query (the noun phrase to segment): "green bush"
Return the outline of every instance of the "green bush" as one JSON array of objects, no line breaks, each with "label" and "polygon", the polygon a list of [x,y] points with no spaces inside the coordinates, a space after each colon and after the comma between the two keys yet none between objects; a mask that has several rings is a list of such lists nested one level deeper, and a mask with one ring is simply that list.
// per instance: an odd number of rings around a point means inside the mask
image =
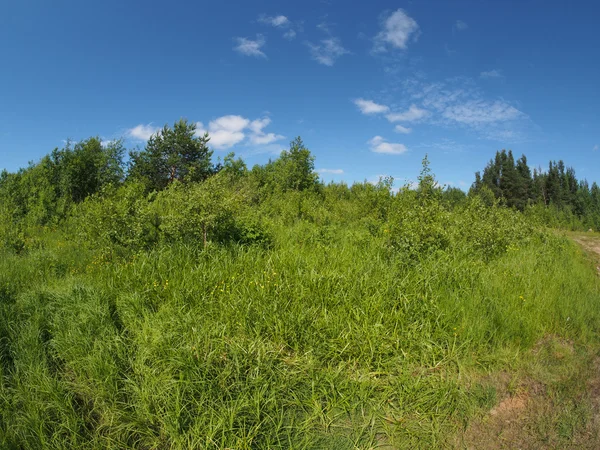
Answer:
[{"label": "green bush", "polygon": [[144,186],[137,183],[128,183],[118,188],[109,187],[99,194],[88,197],[85,201],[75,207],[69,225],[81,242],[93,247],[106,249],[115,248],[141,249],[152,247],[159,239],[160,219],[149,207],[153,198],[152,193],[149,197],[144,194]]},{"label": "green bush", "polygon": [[470,197],[465,204],[457,209],[452,226],[452,239],[453,245],[484,259],[489,259],[504,253],[511,246],[525,245],[534,233],[534,227],[520,212],[500,206],[496,202],[490,206],[485,205],[485,200],[476,195]]}]

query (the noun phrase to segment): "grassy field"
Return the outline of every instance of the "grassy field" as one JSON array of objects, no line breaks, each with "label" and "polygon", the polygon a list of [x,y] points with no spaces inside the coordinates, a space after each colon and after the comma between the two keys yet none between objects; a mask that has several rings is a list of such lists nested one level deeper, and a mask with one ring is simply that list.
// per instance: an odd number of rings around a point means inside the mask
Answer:
[{"label": "grassy field", "polygon": [[[512,245],[490,261],[455,246],[408,263],[402,253],[389,251],[387,230],[374,235],[357,226],[320,227],[302,221],[275,229],[273,246],[210,245],[205,249],[182,244],[162,246],[119,257],[88,248],[58,232],[47,232],[25,254],[3,253],[0,261],[0,448],[146,448],[284,448],[307,449],[490,447],[511,442],[532,448],[567,446],[579,439],[592,443],[589,428],[594,419],[594,405],[584,400],[597,353],[600,322],[600,286],[595,267],[578,246],[565,237],[546,232]],[[527,428],[501,438],[507,422],[507,409]]]}]

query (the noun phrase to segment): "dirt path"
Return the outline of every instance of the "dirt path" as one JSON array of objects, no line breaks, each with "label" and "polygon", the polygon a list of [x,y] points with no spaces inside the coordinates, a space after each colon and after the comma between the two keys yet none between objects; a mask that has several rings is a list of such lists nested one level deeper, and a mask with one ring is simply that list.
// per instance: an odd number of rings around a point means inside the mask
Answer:
[{"label": "dirt path", "polygon": [[583,247],[584,250],[593,257],[596,263],[597,270],[600,272],[600,233],[571,233],[570,235],[571,239]]},{"label": "dirt path", "polygon": [[[528,357],[535,363],[518,374],[501,373],[490,376],[487,382],[496,392],[496,406],[469,425],[465,432],[460,434],[453,447],[471,449],[600,449],[600,357],[590,349],[575,349],[573,343],[556,336],[547,336],[535,346]],[[570,233],[569,237],[579,244],[589,255],[600,275],[600,233]]]}]

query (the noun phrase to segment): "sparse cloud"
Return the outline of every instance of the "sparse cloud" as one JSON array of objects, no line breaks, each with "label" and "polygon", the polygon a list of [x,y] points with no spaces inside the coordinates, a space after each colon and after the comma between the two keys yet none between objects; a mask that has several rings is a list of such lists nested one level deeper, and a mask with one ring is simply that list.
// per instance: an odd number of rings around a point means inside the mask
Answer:
[{"label": "sparse cloud", "polygon": [[278,134],[270,133],[264,133],[258,134],[250,135],[250,142],[257,145],[265,145],[273,143],[279,140],[284,138],[284,136]]},{"label": "sparse cloud", "polygon": [[151,124],[143,125],[145,124],[140,124],[130,129],[126,130],[125,135],[130,138],[141,141],[147,141],[153,135],[159,132],[161,128],[156,127]]},{"label": "sparse cloud", "polygon": [[294,29],[290,29],[284,33],[283,36],[285,38],[289,40],[293,40],[296,37],[297,33]]},{"label": "sparse cloud", "polygon": [[598,151],[600,147],[599,146],[597,143],[595,146],[594,144],[593,151]]},{"label": "sparse cloud", "polygon": [[354,100],[355,105],[358,107],[363,114],[377,114],[384,113],[389,111],[389,107],[385,105],[375,103],[375,102],[361,98],[359,98]]},{"label": "sparse cloud", "polygon": [[454,29],[458,31],[463,31],[467,29],[468,29],[468,24],[461,20],[457,20],[454,25]]},{"label": "sparse cloud", "polygon": [[408,134],[412,132],[412,129],[398,124],[398,125],[395,126],[394,131],[398,133],[404,134]]},{"label": "sparse cloud", "polygon": [[386,118],[391,122],[412,122],[417,121],[429,116],[429,112],[416,106],[415,104],[412,104],[407,111],[399,113],[392,113],[387,115]]},{"label": "sparse cloud", "polygon": [[524,112],[520,111],[518,107],[503,99],[488,99],[472,78],[459,77],[432,83],[425,83],[415,78],[403,81],[400,95],[411,100],[429,112],[428,116],[422,119],[428,124],[454,128],[460,126],[469,128],[478,134],[480,138],[495,140],[505,144],[527,141],[527,132],[533,130],[535,126]]},{"label": "sparse cloud", "polygon": [[511,129],[496,129],[492,128],[488,129],[483,128],[481,132],[483,137],[487,139],[496,141],[501,142],[515,142],[524,140],[523,134],[519,131]]},{"label": "sparse cloud", "polygon": [[291,23],[287,17],[283,15],[272,16],[268,16],[264,15],[259,16],[258,21],[263,24],[269,25],[280,28],[288,27]]},{"label": "sparse cloud", "polygon": [[484,71],[480,73],[480,77],[485,79],[502,78],[504,77],[502,73],[498,70],[494,69],[489,71]]},{"label": "sparse cloud", "polygon": [[265,37],[258,33],[255,40],[243,37],[239,37],[235,39],[237,44],[233,49],[243,55],[264,58],[268,57],[261,49],[266,43]]},{"label": "sparse cloud", "polygon": [[283,15],[269,16],[263,14],[258,17],[258,22],[264,25],[271,26],[278,29],[284,31],[283,36],[285,39],[292,40],[296,37],[298,28],[302,28],[300,24],[297,23],[295,24],[287,17]]},{"label": "sparse cloud", "polygon": [[318,169],[317,171],[318,173],[327,174],[343,174],[345,170],[341,169],[328,169],[322,168],[324,169]]},{"label": "sparse cloud", "polygon": [[332,33],[331,29],[331,25],[325,20],[323,20],[323,21],[316,25],[316,28],[325,33],[331,35]]},{"label": "sparse cloud", "polygon": [[332,67],[337,59],[345,54],[349,54],[351,52],[344,48],[339,38],[330,37],[319,42],[321,44],[314,44],[307,42],[312,58],[321,64]]},{"label": "sparse cloud", "polygon": [[456,152],[461,153],[469,150],[473,150],[472,147],[463,143],[459,143],[451,139],[445,138],[436,141],[428,142],[423,142],[419,144],[415,144],[413,148],[423,150],[427,152],[434,150],[438,150],[445,154],[454,153]]},{"label": "sparse cloud", "polygon": [[209,145],[219,149],[227,149],[243,141],[247,138],[250,143],[254,145],[269,145],[285,137],[274,133],[265,133],[263,129],[271,123],[271,118],[265,117],[260,119],[252,120],[246,118],[239,115],[225,115],[209,122],[207,130],[201,122],[197,123],[196,135],[201,136],[207,131],[210,137]]},{"label": "sparse cloud", "polygon": [[376,136],[368,142],[370,146],[372,152],[378,153],[389,154],[401,154],[406,153],[407,149],[405,145],[398,143],[391,143],[386,141],[382,136]]},{"label": "sparse cloud", "polygon": [[455,49],[450,48],[448,44],[446,42],[444,45],[444,50],[445,52],[448,57],[452,57],[458,53]]},{"label": "sparse cloud", "polygon": [[373,51],[376,53],[387,51],[388,47],[405,50],[409,41],[416,41],[419,35],[419,27],[417,23],[414,19],[407,15],[403,9],[399,9],[389,15],[382,18],[381,23],[381,31],[374,37],[374,46]]},{"label": "sparse cloud", "polygon": [[517,119],[524,115],[522,112],[505,102],[498,100],[491,102],[483,100],[474,100],[463,103],[450,106],[443,111],[442,116],[447,119],[460,123],[471,125],[499,122],[503,122]]}]

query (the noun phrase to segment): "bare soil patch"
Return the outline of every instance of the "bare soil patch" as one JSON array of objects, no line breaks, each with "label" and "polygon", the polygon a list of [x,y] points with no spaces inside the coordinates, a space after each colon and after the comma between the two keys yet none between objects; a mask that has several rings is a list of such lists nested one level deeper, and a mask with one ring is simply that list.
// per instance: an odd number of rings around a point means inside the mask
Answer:
[{"label": "bare soil patch", "polygon": [[600,274],[600,235],[593,233],[586,234],[576,233],[571,233],[570,236],[572,240],[579,244],[593,259],[595,261],[597,270]]},{"label": "bare soil patch", "polygon": [[476,449],[600,449],[600,358],[596,357],[592,362],[582,363],[571,369],[573,359],[579,357],[574,352],[572,343],[554,336],[548,336],[542,340],[532,349],[531,358],[543,357],[553,368],[539,378],[523,373],[515,381],[515,375],[511,376],[506,373],[501,373],[485,377],[481,382],[488,383],[496,389],[497,397],[497,404],[478,419],[471,422],[455,443],[455,448]]}]

